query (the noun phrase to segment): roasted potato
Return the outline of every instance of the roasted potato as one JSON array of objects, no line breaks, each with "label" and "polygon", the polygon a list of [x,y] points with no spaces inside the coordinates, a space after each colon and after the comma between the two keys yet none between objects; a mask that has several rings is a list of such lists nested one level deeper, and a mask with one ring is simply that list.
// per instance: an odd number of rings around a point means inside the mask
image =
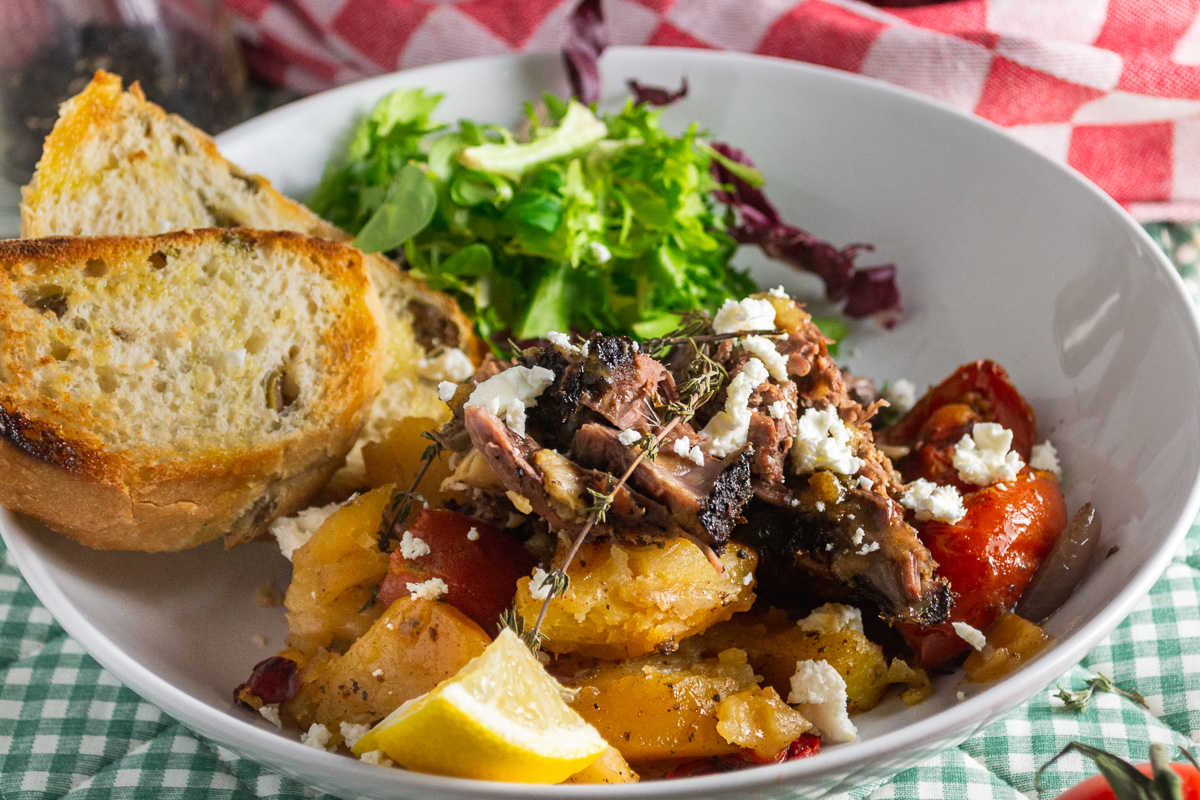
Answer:
[{"label": "roasted potato", "polygon": [[[754,600],[753,573],[758,558],[752,549],[737,544],[727,547],[721,557],[725,575],[718,574],[699,547],[682,537],[664,545],[635,545],[613,542],[594,542],[583,545],[567,572],[571,582],[566,593],[551,603],[541,630],[546,637],[543,647],[550,652],[582,654],[607,659],[628,658],[675,648],[676,643],[750,607]],[[515,608],[530,626],[537,617],[543,601],[532,596],[529,577],[519,582]]]},{"label": "roasted potato", "polygon": [[319,721],[337,735],[340,722],[373,723],[395,710],[401,703],[430,691],[441,681],[454,675],[469,661],[483,652],[491,640],[478,626],[455,608],[444,603],[403,596],[394,602],[343,656],[322,650],[297,674],[301,684],[300,693],[283,705],[283,711],[303,728]]}]

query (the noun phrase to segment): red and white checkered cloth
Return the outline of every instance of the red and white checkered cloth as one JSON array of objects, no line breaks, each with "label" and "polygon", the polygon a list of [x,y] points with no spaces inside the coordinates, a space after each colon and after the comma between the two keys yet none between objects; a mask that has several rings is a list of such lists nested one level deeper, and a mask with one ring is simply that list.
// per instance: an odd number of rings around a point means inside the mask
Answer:
[{"label": "red and white checkered cloth", "polygon": [[[964,0],[916,6],[911,0],[889,3],[908,7],[883,9],[857,0],[603,0],[610,44],[689,46],[753,52],[831,66],[908,87],[1005,126],[1015,137],[1083,172],[1141,219],[1200,220],[1200,0]],[[226,0],[242,35],[249,43],[250,66],[269,79],[309,92],[384,72],[469,56],[559,50],[567,36],[567,21],[578,0]]]}]

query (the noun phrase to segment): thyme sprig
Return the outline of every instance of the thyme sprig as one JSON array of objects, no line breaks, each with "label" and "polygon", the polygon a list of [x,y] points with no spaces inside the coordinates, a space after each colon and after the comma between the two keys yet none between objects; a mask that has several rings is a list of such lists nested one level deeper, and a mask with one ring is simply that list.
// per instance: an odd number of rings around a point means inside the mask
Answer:
[{"label": "thyme sprig", "polygon": [[377,532],[378,547],[381,552],[389,552],[394,535],[394,527],[400,522],[408,518],[414,502],[424,502],[424,497],[417,490],[432,463],[440,456],[444,448],[433,436],[431,432],[426,431],[420,435],[430,441],[422,453],[420,467],[408,489],[394,492],[382,516],[380,526]]},{"label": "thyme sprig", "polygon": [[667,405],[658,432],[643,439],[637,455],[612,488],[605,492],[589,489],[592,500],[584,526],[575,537],[562,565],[549,573],[550,590],[543,602],[526,642],[540,642],[541,628],[552,600],[565,592],[569,586],[567,571],[588,535],[596,525],[604,523],[619,491],[625,486],[635,470],[646,459],[653,459],[664,441],[677,427],[690,421],[699,409],[714,396],[727,376],[727,372],[707,351],[708,345],[721,339],[749,335],[743,332],[733,335],[706,336],[671,335],[654,341],[656,350],[666,343],[671,345],[688,344],[696,353],[690,361],[677,400]]},{"label": "thyme sprig", "polygon": [[1059,686],[1058,691],[1054,696],[1063,702],[1063,708],[1069,710],[1086,711],[1095,692],[1099,691],[1118,694],[1131,700],[1144,708],[1150,708],[1143,695],[1135,689],[1125,690],[1115,685],[1111,679],[1102,673],[1098,673],[1093,677],[1086,679],[1086,688],[1078,691],[1068,691]]}]

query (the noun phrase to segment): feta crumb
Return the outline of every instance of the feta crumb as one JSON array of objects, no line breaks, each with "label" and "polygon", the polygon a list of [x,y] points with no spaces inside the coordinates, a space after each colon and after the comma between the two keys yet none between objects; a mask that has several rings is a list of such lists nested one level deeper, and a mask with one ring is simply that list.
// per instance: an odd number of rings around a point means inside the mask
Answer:
[{"label": "feta crumb", "polygon": [[970,435],[964,435],[954,448],[953,465],[964,482],[982,486],[1014,479],[1024,464],[1018,453],[1010,449],[1013,437],[1013,432],[996,423],[975,423]]},{"label": "feta crumb", "polygon": [[790,704],[795,705],[802,715],[809,720],[827,741],[834,743],[854,741],[857,737],[857,731],[847,712],[847,695],[845,680],[827,661],[802,660],[797,662],[795,672],[790,680],[791,688],[788,698]]},{"label": "feta crumb", "polygon": [[466,538],[470,541],[478,541],[480,537],[480,534],[476,526],[472,526],[466,534]]},{"label": "feta crumb", "polygon": [[1049,442],[1033,445],[1029,465],[1035,469],[1048,471],[1061,478],[1062,474],[1056,448]]},{"label": "feta crumb", "polygon": [[869,478],[865,476],[857,476],[857,483],[860,488],[866,491],[870,491],[874,487],[874,482]]},{"label": "feta crumb", "polygon": [[378,668],[371,673],[372,677],[380,678],[384,675],[382,668]]},{"label": "feta crumb", "polygon": [[957,702],[964,702],[966,699],[965,691],[959,690],[956,693],[956,698]]},{"label": "feta crumb", "polygon": [[438,395],[441,402],[448,403],[452,400],[457,391],[458,385],[454,382],[443,380],[438,385]]},{"label": "feta crumb", "polygon": [[344,502],[335,502],[325,506],[307,508],[292,517],[281,518],[274,521],[268,531],[275,537],[281,552],[290,561],[294,552],[309,541],[316,532],[333,513],[343,506]]},{"label": "feta crumb", "polygon": [[280,714],[280,703],[265,704],[259,708],[259,714],[277,728],[282,728],[282,724]]},{"label": "feta crumb", "polygon": [[444,580],[440,578],[432,578],[425,581],[416,583],[412,582],[406,583],[406,588],[412,597],[417,599],[436,600],[448,592],[448,587]]},{"label": "feta crumb", "polygon": [[863,527],[858,527],[855,531],[852,540],[853,545],[858,546],[862,544],[864,539],[865,533]]},{"label": "feta crumb", "polygon": [[239,349],[231,350],[223,354],[222,361],[222,366],[226,372],[235,372],[243,367],[246,361],[247,351],[244,347]]},{"label": "feta crumb", "polygon": [[780,285],[768,291],[770,295],[782,299],[786,299],[790,300],[791,298],[782,285]]},{"label": "feta crumb", "polygon": [[425,541],[413,535],[411,531],[405,531],[400,542],[400,552],[403,558],[411,560],[430,554],[431,549]]},{"label": "feta crumb", "polygon": [[808,631],[833,634],[845,631],[852,631],[863,632],[863,620],[861,610],[852,606],[836,603],[827,603],[815,609],[797,623],[798,627],[803,631]]},{"label": "feta crumb", "polygon": [[725,334],[746,331],[774,330],[776,313],[773,305],[766,299],[747,298],[740,301],[727,299],[718,311],[713,321],[713,327],[716,334]]},{"label": "feta crumb", "polygon": [[754,578],[753,573],[747,573],[744,577],[742,581],[744,586],[749,586],[753,582]]},{"label": "feta crumb", "polygon": [[834,543],[830,542],[826,544],[825,549],[827,551],[832,551],[834,548]]},{"label": "feta crumb", "polygon": [[875,541],[868,544],[865,544],[857,550],[857,555],[867,555],[880,549],[881,546],[879,542]]},{"label": "feta crumb", "polygon": [[762,336],[750,336],[739,340],[739,346],[762,361],[771,377],[780,382],[786,382],[789,378],[787,367],[788,362],[787,358],[779,352],[774,342]]},{"label": "feta crumb", "polygon": [[349,723],[342,721],[339,727],[340,732],[347,748],[351,748],[370,730],[371,725],[367,724]]},{"label": "feta crumb", "polygon": [[382,751],[377,749],[362,753],[359,757],[361,761],[382,767],[391,767],[394,763],[392,760],[385,757]]},{"label": "feta crumb", "polygon": [[642,439],[642,434],[633,429],[628,429],[621,432],[618,437],[618,441],[623,445],[627,447]]},{"label": "feta crumb", "polygon": [[708,452],[719,458],[724,458],[746,444],[752,414],[748,406],[749,400],[755,389],[768,379],[768,372],[760,359],[752,358],[746,362],[741,371],[728,383],[725,407],[711,418],[701,433],[708,438],[707,445]]},{"label": "feta crumb", "polygon": [[525,433],[526,409],[536,406],[536,399],[553,383],[555,376],[552,371],[540,366],[529,367],[513,366],[476,385],[465,405],[485,408],[503,419],[509,428],[520,435]]},{"label": "feta crumb", "polygon": [[851,443],[851,433],[832,406],[819,411],[814,408],[807,409],[799,419],[797,431],[791,452],[793,468],[799,473],[810,473],[820,468],[846,475],[854,475],[863,465],[862,459],[854,455]]},{"label": "feta crumb", "polygon": [[682,436],[674,440],[672,447],[673,452],[682,458],[688,458],[690,453],[690,443],[687,438]]},{"label": "feta crumb", "polygon": [[307,731],[301,734],[301,743],[306,746],[321,750],[329,750],[329,742],[331,738],[331,734],[324,724],[314,722]]},{"label": "feta crumb", "polygon": [[786,416],[788,409],[788,403],[782,399],[771,403],[768,407],[769,415],[774,419],[782,419]]},{"label": "feta crumb", "polygon": [[978,651],[982,650],[987,643],[984,634],[977,629],[966,623],[960,622],[953,622],[952,626],[957,635]]},{"label": "feta crumb", "polygon": [[422,376],[430,380],[462,382],[471,377],[476,369],[465,352],[457,348],[447,348],[433,358],[424,357],[418,360],[418,370]]},{"label": "feta crumb", "polygon": [[553,587],[548,573],[540,567],[534,569],[529,585],[529,591],[532,598],[536,600],[544,600],[548,599]]},{"label": "feta crumb", "polygon": [[912,382],[905,379],[899,379],[893,382],[888,383],[883,392],[884,397],[896,411],[902,414],[908,411],[916,404],[916,387]]},{"label": "feta crumb", "polygon": [[[814,506],[818,512],[823,512],[826,508],[824,501],[819,501],[819,500],[814,503]],[[797,499],[793,504],[798,507],[800,503]]]},{"label": "feta crumb", "polygon": [[704,466],[705,460],[704,453],[700,446],[701,445],[695,445],[690,449],[688,456],[689,459],[698,466]]},{"label": "feta crumb", "polygon": [[557,331],[550,331],[544,336],[551,344],[559,347],[569,352],[580,353],[580,348],[572,343],[569,334],[564,333]]},{"label": "feta crumb", "polygon": [[915,512],[917,521],[936,520],[949,523],[956,523],[967,514],[960,494],[954,486],[940,486],[921,477],[907,485],[900,499],[901,505]]}]

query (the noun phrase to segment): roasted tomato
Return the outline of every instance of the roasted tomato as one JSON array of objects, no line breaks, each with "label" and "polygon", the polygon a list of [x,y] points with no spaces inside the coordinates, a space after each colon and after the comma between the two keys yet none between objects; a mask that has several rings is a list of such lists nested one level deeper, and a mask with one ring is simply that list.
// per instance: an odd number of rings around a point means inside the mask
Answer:
[{"label": "roasted tomato", "polygon": [[911,448],[911,453],[895,462],[906,481],[922,478],[965,488],[951,464],[954,445],[978,422],[996,422],[1013,432],[1013,447],[1027,463],[1037,434],[1034,412],[1011,383],[1005,370],[993,361],[982,360],[961,366],[950,376],[927,392],[915,406],[893,425],[879,432],[876,438],[881,444]]},{"label": "roasted tomato", "polygon": [[505,532],[462,514],[451,511],[426,509],[419,514],[410,529],[412,535],[429,547],[429,553],[406,558],[403,546],[392,553],[388,573],[380,589],[380,598],[386,607],[399,597],[410,594],[407,584],[438,578],[445,582],[447,589],[443,599],[460,610],[490,634],[495,634],[498,616],[513,604],[517,579],[530,574],[536,562],[521,543]]},{"label": "roasted tomato", "polygon": [[902,626],[902,632],[917,656],[918,665],[928,669],[966,651],[969,646],[953,629],[952,622],[962,622],[980,630],[986,629],[1001,611],[1010,609],[1027,585],[1036,569],[1053,547],[1067,522],[1065,503],[1056,478],[1051,473],[1025,468],[1015,479],[984,488],[963,497],[966,514],[957,524],[929,520],[919,526],[919,535],[938,565],[938,574],[948,579],[956,598],[947,623],[930,627]]}]

